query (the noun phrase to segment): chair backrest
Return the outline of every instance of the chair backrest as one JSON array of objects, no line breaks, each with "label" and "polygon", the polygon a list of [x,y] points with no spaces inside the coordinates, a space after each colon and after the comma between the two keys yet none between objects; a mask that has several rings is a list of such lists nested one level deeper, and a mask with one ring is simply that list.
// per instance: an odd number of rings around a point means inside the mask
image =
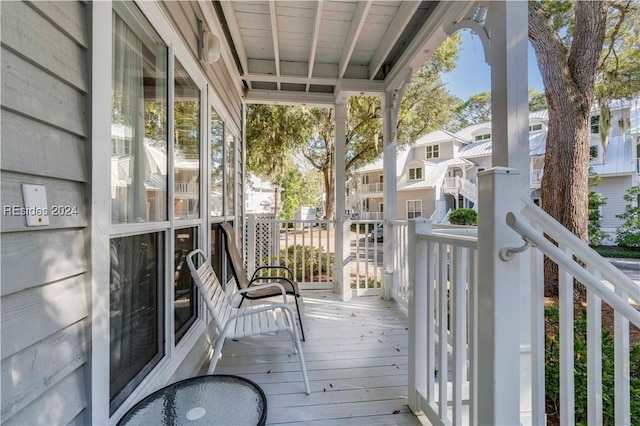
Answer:
[{"label": "chair backrest", "polygon": [[[229,316],[235,314],[237,309],[232,306],[228,299],[225,291],[221,285],[210,263],[201,249],[195,249],[187,255],[187,263],[192,276],[199,291],[203,297],[207,307],[213,318],[218,332],[222,331],[228,320]],[[194,260],[199,253],[203,259],[202,265],[196,268]]]},{"label": "chair backrest", "polygon": [[225,248],[226,254],[230,261],[232,272],[236,282],[238,289],[243,289],[249,287],[249,280],[245,271],[241,255],[236,243],[235,232],[232,226],[228,223],[221,223],[219,227],[225,240]]}]

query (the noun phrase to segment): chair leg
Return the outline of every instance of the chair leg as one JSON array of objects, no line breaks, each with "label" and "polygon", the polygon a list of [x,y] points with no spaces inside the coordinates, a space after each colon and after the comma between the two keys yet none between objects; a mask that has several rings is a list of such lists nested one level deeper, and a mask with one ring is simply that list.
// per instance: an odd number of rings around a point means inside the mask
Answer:
[{"label": "chair leg", "polygon": [[306,341],[304,331],[300,309],[298,299],[301,296],[297,295],[294,295],[294,297],[298,314],[299,321],[300,325],[300,329],[301,333],[302,341]]},{"label": "chair leg", "polygon": [[225,339],[223,336],[219,336],[214,345],[214,352],[212,356],[207,373],[209,375],[213,374],[214,371],[217,364],[219,360],[222,349]]},{"label": "chair leg", "polygon": [[308,396],[311,393],[310,388],[307,372],[302,349],[300,341],[297,330],[294,326],[290,331],[291,335],[294,345],[297,349],[298,354],[302,371],[303,379],[305,386],[305,391]]}]

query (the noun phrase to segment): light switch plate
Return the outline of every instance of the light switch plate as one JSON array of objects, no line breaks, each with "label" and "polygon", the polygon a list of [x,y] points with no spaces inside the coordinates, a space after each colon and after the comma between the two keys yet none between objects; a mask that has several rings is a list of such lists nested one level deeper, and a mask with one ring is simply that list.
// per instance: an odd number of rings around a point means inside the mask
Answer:
[{"label": "light switch plate", "polygon": [[39,226],[45,226],[49,225],[48,205],[47,204],[46,189],[44,185],[22,184],[23,199],[24,201],[26,223],[28,227]]}]

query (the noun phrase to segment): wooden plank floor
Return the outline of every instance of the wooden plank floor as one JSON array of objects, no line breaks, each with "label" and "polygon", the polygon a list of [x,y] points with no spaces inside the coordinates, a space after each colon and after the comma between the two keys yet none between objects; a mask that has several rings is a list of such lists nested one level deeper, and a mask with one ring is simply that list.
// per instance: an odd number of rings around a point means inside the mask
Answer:
[{"label": "wooden plank floor", "polygon": [[420,421],[411,413],[407,405],[407,348],[407,315],[395,302],[382,300],[378,297],[360,297],[348,302],[340,302],[336,294],[324,291],[304,291],[303,296],[305,304],[303,316],[306,339],[302,344],[312,391],[311,395],[305,395],[298,355],[293,355],[291,341],[288,334],[251,337],[226,343],[215,373],[240,375],[258,383],[266,393],[268,401],[268,424],[398,425],[421,425]]}]

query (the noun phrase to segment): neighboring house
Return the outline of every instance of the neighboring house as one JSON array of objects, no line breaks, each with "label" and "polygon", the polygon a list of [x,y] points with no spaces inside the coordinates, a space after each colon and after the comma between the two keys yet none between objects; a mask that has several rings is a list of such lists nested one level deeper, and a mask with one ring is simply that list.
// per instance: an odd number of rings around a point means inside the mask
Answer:
[{"label": "neighboring house", "polygon": [[277,196],[278,200],[277,205],[281,207],[280,192],[276,193],[276,192],[272,184],[252,174],[249,174],[247,179],[245,193],[245,213],[274,213],[274,209],[276,205],[275,201]]},{"label": "neighboring house", "polygon": [[[445,221],[450,210],[463,207],[475,208],[477,203],[477,173],[492,166],[492,152],[491,121],[467,127],[455,133],[442,130],[435,131],[423,136],[397,156],[397,218],[408,219],[419,216],[426,217],[438,222]],[[626,203],[622,198],[627,189],[640,181],[640,99],[616,103],[612,109],[612,124],[606,158],[603,153],[598,112],[594,111],[591,122],[592,138],[591,143],[592,171],[602,178],[592,190],[607,197],[607,203],[602,208],[602,224],[604,232],[614,232],[621,222],[615,217],[624,211]],[[349,183],[348,209],[354,219],[382,219],[384,211],[383,198],[383,161],[381,159],[355,171]],[[531,198],[539,204],[541,181],[543,174],[548,110],[531,112],[529,119],[530,179]]]}]

